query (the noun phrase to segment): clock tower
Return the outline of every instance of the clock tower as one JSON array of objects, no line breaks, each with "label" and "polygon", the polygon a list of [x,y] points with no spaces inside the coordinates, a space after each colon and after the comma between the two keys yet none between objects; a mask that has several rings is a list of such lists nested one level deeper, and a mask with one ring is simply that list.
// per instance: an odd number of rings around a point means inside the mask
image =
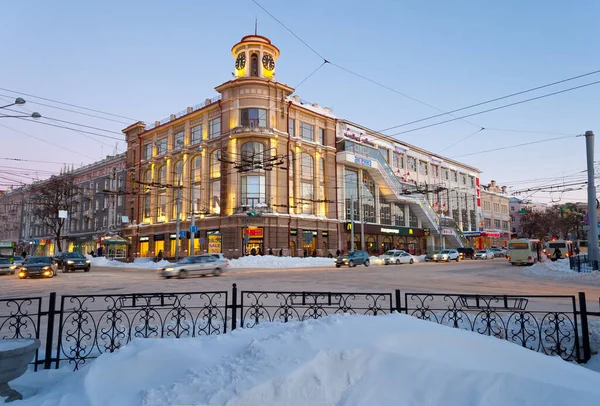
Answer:
[{"label": "clock tower", "polygon": [[236,78],[255,77],[269,79],[273,79],[275,74],[275,65],[280,53],[279,49],[273,45],[269,39],[263,36],[257,35],[249,35],[242,38],[240,42],[234,45],[232,49],[232,53],[235,60],[235,69],[234,73]]}]

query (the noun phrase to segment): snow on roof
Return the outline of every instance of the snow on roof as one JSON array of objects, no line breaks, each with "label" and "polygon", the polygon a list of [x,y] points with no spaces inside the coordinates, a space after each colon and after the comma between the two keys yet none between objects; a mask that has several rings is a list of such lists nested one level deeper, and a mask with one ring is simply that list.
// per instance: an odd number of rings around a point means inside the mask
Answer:
[{"label": "snow on roof", "polygon": [[304,108],[325,116],[333,118],[337,118],[332,112],[330,108],[324,107],[319,105],[315,103],[311,103],[301,99],[299,96],[287,96],[285,101],[291,101],[295,105],[300,106]]},{"label": "snow on roof", "polygon": [[441,325],[402,314],[383,316],[336,315],[310,321],[290,323],[262,322],[256,327],[236,330],[227,334],[186,339],[136,339],[113,353],[105,353],[77,372],[70,372],[73,366],[66,362],[63,369],[28,373],[10,384],[26,395],[19,405],[161,405],[279,405],[294,406],[317,405],[487,405],[596,405],[600,396],[600,374],[560,359],[535,352],[507,341]]}]

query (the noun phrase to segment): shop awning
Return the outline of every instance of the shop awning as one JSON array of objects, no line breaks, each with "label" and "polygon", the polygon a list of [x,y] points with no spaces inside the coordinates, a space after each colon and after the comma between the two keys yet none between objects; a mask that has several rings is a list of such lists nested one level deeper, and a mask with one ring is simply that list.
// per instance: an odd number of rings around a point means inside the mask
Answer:
[{"label": "shop awning", "polygon": [[131,244],[128,240],[123,238],[119,236],[112,236],[105,239],[101,242],[101,245],[122,245]]}]

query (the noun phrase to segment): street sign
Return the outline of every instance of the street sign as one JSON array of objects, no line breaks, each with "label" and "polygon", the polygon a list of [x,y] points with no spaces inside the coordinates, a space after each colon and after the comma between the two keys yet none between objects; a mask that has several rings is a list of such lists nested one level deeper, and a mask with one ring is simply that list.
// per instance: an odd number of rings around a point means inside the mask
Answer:
[{"label": "street sign", "polygon": [[193,233],[197,233],[198,231],[198,227],[194,225],[195,226],[190,226],[190,232]]},{"label": "street sign", "polygon": [[204,244],[205,240],[204,238],[200,238],[199,240],[200,244]]},{"label": "street sign", "polygon": [[179,233],[180,238],[185,238],[186,236],[186,231],[184,230],[180,230]]}]

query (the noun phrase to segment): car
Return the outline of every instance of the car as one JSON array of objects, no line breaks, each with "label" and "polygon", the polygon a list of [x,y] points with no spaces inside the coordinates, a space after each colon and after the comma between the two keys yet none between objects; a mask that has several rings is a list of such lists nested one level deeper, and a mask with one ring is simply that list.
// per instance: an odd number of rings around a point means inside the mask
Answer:
[{"label": "car", "polygon": [[4,257],[0,257],[0,274],[14,274],[15,272],[15,266],[11,262],[9,258]]},{"label": "car", "polygon": [[13,261],[13,265],[15,265],[15,268],[20,267],[24,261],[25,259],[24,257],[20,256],[14,256],[12,257]]},{"label": "car", "polygon": [[459,253],[460,259],[464,259],[468,258],[469,259],[473,259],[475,254],[475,250],[473,248],[467,247],[460,247],[462,248],[457,248],[457,250]]},{"label": "car", "polygon": [[439,251],[434,251],[426,254],[425,257],[425,262],[435,261],[434,260],[434,255],[442,253],[441,252],[441,250],[437,250]]},{"label": "car", "polygon": [[493,253],[494,257],[499,257],[503,258],[506,257],[506,252],[504,249],[500,248],[490,248],[489,251],[491,251]]},{"label": "car", "polygon": [[381,259],[385,265],[387,265],[391,263],[395,263],[392,261],[387,261],[395,255],[401,253],[405,252],[404,250],[400,250],[392,249],[394,250],[389,250],[387,251],[379,257],[380,261]]},{"label": "car", "polygon": [[84,256],[79,253],[74,252],[58,253],[54,258],[57,264],[57,267],[61,269],[63,273],[80,269],[85,272],[89,272],[91,267],[91,261],[86,259]]},{"label": "car", "polygon": [[402,252],[392,258],[393,259],[395,264],[412,264],[416,262],[418,262],[417,261],[416,257],[415,257],[409,253],[405,252]]},{"label": "car", "polygon": [[41,256],[37,257],[28,257],[24,262],[19,269],[18,275],[19,279],[25,279],[31,277],[40,277],[51,278],[57,275],[57,264],[53,257],[45,256]]},{"label": "car", "polygon": [[454,259],[457,263],[460,260],[458,251],[455,249],[446,249],[434,254],[433,259],[435,262],[444,261],[448,262]]},{"label": "car", "polygon": [[202,254],[204,255],[189,256],[182,259],[178,262],[169,266],[160,268],[158,271],[160,277],[167,279],[174,277],[180,278],[186,278],[191,275],[195,275],[204,276],[210,274],[217,276],[221,275],[229,265],[227,259],[214,254]]},{"label": "car", "polygon": [[478,250],[475,255],[475,259],[493,259],[494,257],[494,252],[489,250]]},{"label": "car", "polygon": [[354,267],[357,265],[365,265],[367,268],[370,264],[369,255],[366,251],[359,250],[355,250],[343,255],[336,258],[335,262],[335,266],[338,268],[342,266],[342,265],[346,265],[350,267]]}]

